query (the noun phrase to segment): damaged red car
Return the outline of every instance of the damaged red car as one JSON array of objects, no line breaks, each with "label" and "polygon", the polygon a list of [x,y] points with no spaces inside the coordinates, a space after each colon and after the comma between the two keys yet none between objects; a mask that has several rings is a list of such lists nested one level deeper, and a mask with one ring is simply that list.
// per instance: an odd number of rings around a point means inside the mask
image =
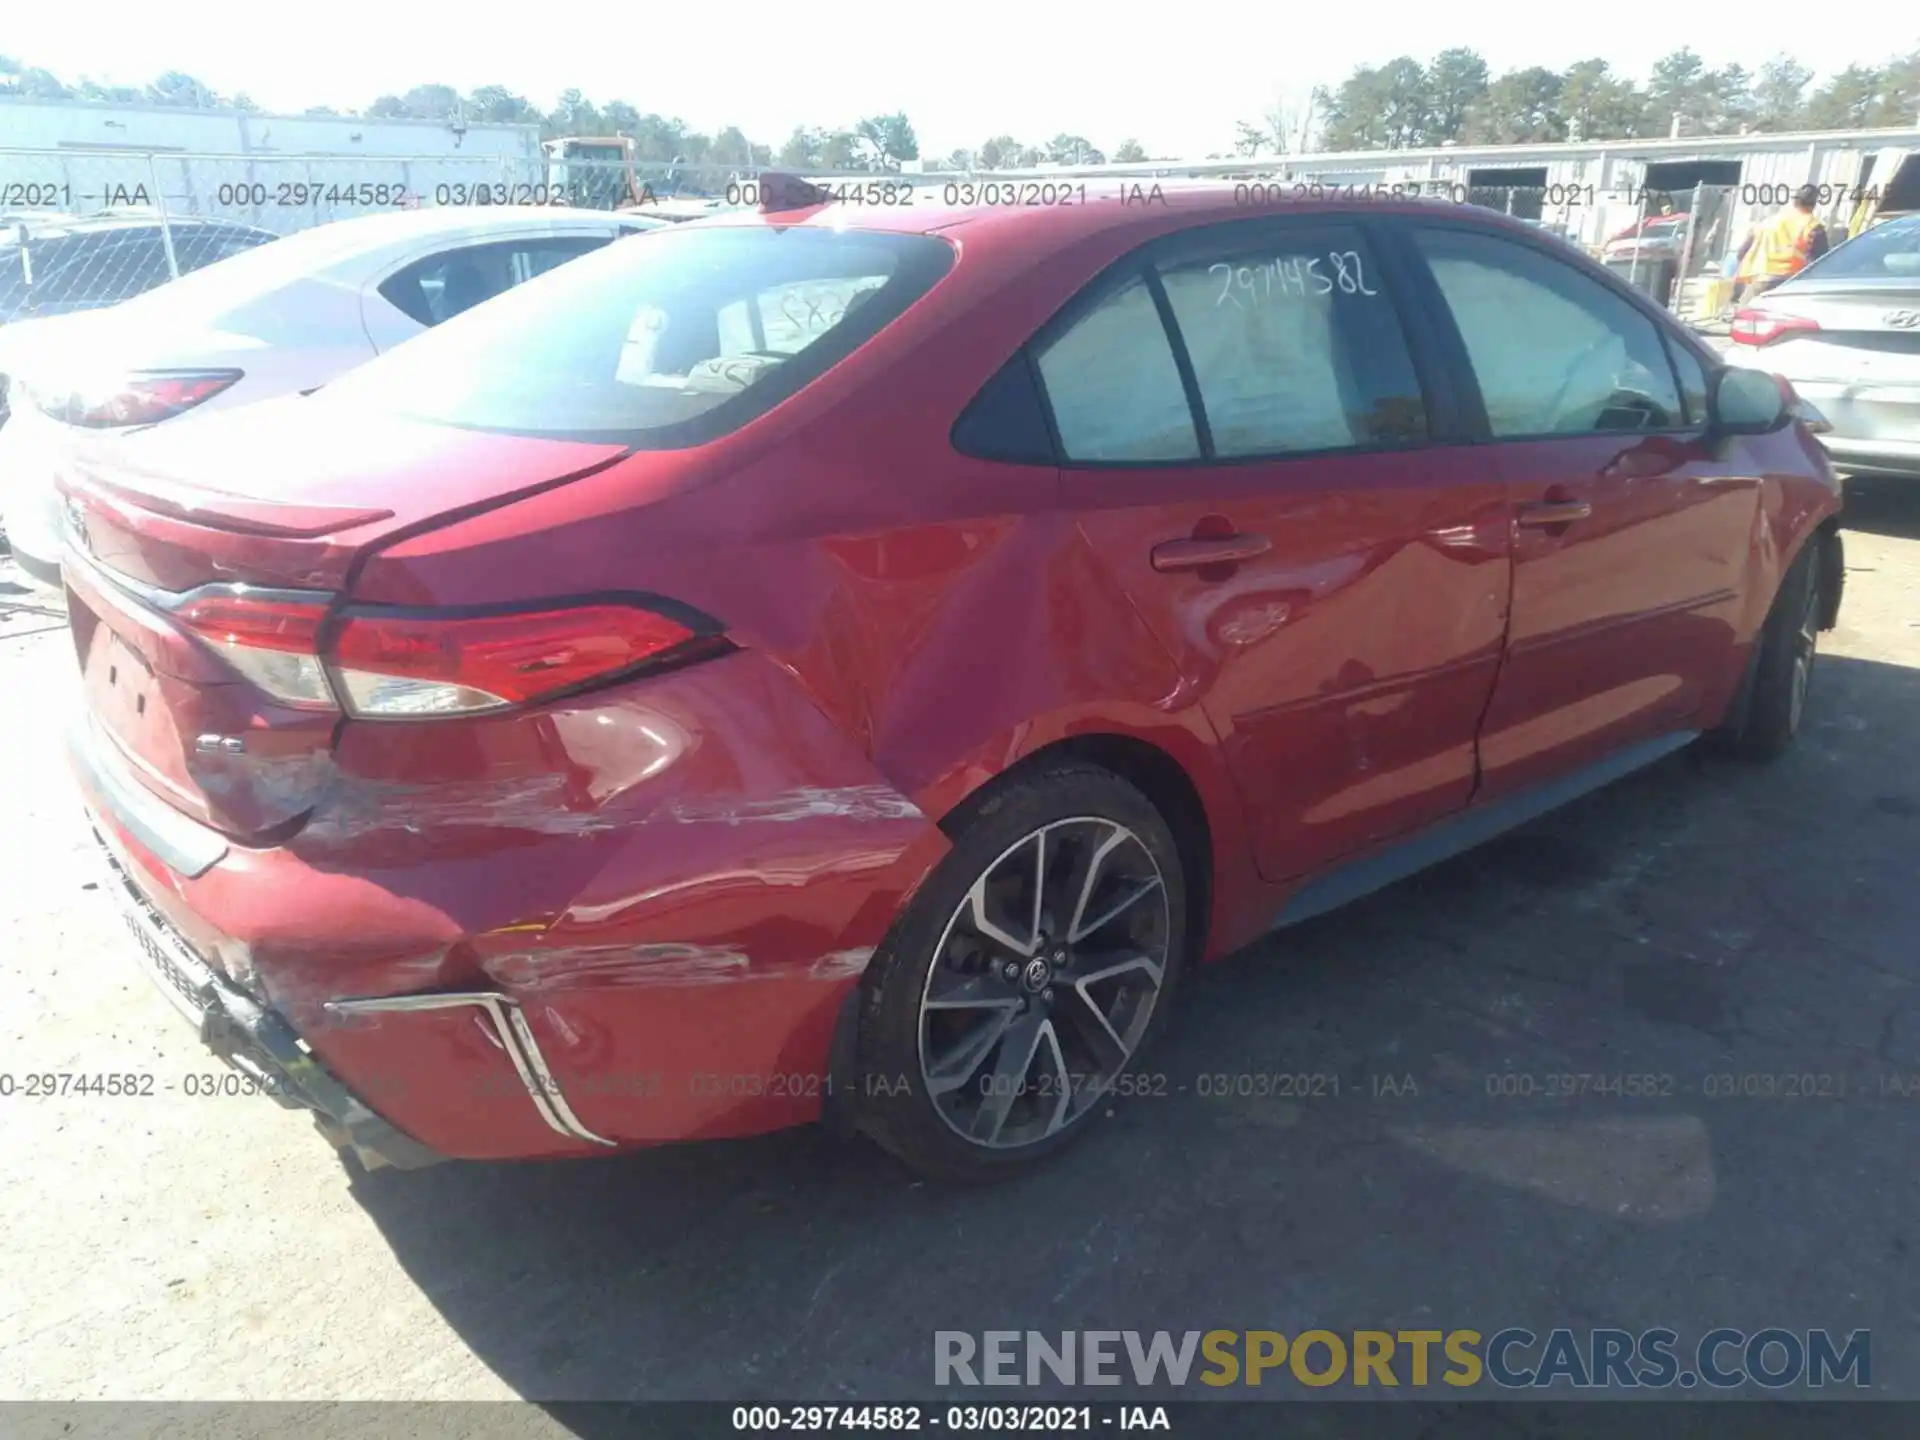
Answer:
[{"label": "damaged red car", "polygon": [[1643,298],[1561,244],[1488,212],[1426,203],[1244,205],[1230,189],[1199,187],[1047,207],[847,207],[791,191],[754,210],[622,241],[483,305],[315,393],[173,426],[77,462],[65,478],[70,622],[88,704],[70,756],[146,965],[211,1047],[369,1164],[584,1155],[830,1119],[938,1175],[994,1174],[1055,1150],[1113,1102],[1193,965],[1378,887],[1704,736],[1753,758],[1778,754],[1800,728],[1818,637],[1840,606],[1839,487],[1785,383],[1729,368]]}]

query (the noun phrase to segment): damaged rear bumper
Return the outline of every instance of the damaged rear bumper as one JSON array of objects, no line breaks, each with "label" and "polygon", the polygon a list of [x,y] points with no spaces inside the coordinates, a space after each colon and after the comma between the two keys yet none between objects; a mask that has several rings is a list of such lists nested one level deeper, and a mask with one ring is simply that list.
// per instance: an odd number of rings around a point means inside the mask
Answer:
[{"label": "damaged rear bumper", "polygon": [[[326,1115],[330,1135],[357,1129],[375,1153],[392,1148],[387,1131],[448,1160],[575,1159],[645,1145],[752,1134],[819,1119],[845,1078],[828,1068],[835,1027],[906,896],[949,847],[945,834],[863,756],[775,665],[744,653],[544,709],[466,719],[454,745],[415,725],[345,724],[321,796],[299,829],[262,844],[209,828],[156,794],[113,736],[90,724],[74,736],[73,769],[99,832],[149,916],[143,929],[195,962],[184,988],[207,1040],[319,1079],[287,1097]],[[280,1055],[263,1039],[239,1047],[209,1010],[226,1017],[263,1015]]]},{"label": "damaged rear bumper", "polygon": [[352,1150],[367,1168],[419,1169],[444,1158],[382,1119],[332,1075],[284,1020],[197,957],[140,892],[96,824],[94,833],[109,871],[112,897],[134,938],[143,969],[168,1001],[196,1026],[203,1045],[285,1107],[313,1112],[320,1129],[336,1146]]}]

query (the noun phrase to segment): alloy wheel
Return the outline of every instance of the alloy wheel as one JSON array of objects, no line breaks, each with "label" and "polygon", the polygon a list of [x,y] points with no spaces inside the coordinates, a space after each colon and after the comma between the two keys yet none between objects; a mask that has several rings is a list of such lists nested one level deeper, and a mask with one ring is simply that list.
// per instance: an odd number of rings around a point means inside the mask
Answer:
[{"label": "alloy wheel", "polygon": [[1143,1040],[1161,995],[1171,940],[1166,882],[1150,851],[1135,832],[1114,820],[1086,815],[1048,823],[1004,850],[974,881],[944,928],[920,1001],[918,1046],[923,1086],[945,1124],[969,1143],[1001,1151],[1035,1144],[1061,1132],[1103,1100]]}]

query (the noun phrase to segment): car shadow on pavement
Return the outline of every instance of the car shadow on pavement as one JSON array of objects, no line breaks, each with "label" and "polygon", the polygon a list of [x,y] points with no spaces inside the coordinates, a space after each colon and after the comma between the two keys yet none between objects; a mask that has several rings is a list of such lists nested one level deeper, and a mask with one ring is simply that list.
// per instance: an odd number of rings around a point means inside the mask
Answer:
[{"label": "car shadow on pavement", "polygon": [[[922,1184],[872,1146],[810,1130],[571,1163],[452,1166],[358,1176],[353,1191],[405,1269],[480,1359],[527,1399],[924,1399],[935,1393],[933,1332],[940,1329],[1477,1328],[1514,1323],[1697,1327],[1797,1323],[1913,1329],[1914,1260],[1904,1238],[1920,1106],[1871,1092],[1902,1067],[1920,1075],[1920,897],[1909,860],[1920,787],[1912,762],[1920,668],[1824,655],[1802,744],[1773,767],[1749,767],[1689,750],[1475,852],[1192,975],[1167,1039],[1146,1065],[1165,1085],[1115,1107],[1082,1142],[1034,1173],[986,1187]],[[1742,1075],[1838,1075],[1850,1087],[1826,1103],[1741,1095]],[[1876,1378],[1920,1385],[1920,1369],[1881,1353]],[[970,1393],[977,1399],[1091,1397],[1057,1388]],[[565,1420],[591,1434],[591,1411]]]},{"label": "car shadow on pavement", "polygon": [[1845,529],[1900,539],[1920,539],[1920,481],[1878,476],[1850,476],[1846,482],[1846,501],[1841,523]]}]

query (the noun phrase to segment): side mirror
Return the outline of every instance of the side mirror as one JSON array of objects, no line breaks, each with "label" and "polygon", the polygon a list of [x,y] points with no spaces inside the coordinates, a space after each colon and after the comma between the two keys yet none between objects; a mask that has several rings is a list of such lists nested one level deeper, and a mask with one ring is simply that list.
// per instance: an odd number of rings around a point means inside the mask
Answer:
[{"label": "side mirror", "polygon": [[1729,366],[1718,373],[1709,402],[1712,431],[1721,434],[1766,434],[1783,427],[1791,417],[1786,398],[1779,381],[1763,371]]}]

